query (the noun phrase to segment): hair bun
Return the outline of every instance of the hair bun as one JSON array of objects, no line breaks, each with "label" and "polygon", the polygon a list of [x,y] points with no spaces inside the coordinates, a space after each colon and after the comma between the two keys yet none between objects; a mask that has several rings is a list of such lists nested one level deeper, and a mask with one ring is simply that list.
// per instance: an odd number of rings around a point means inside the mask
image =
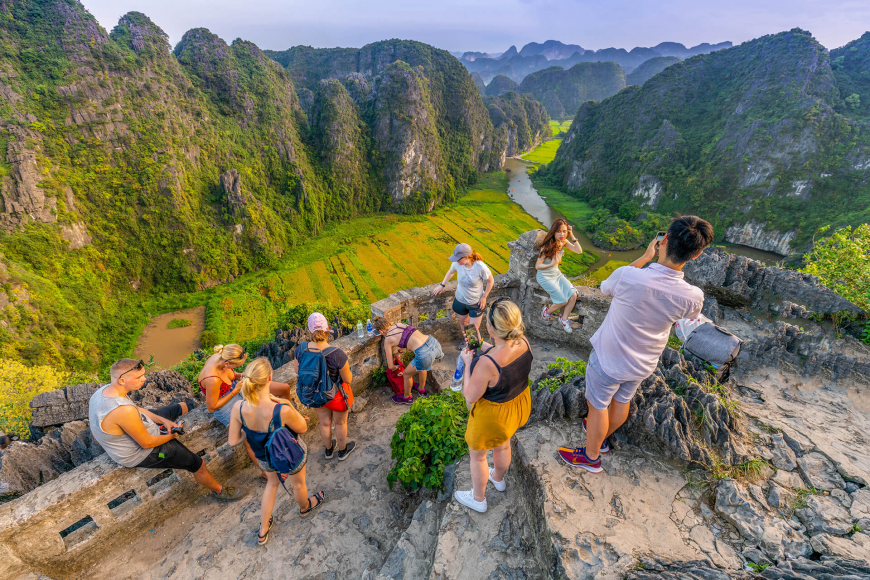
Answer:
[{"label": "hair bun", "polygon": [[215,353],[222,353],[224,346],[222,345],[216,345],[213,349]]}]

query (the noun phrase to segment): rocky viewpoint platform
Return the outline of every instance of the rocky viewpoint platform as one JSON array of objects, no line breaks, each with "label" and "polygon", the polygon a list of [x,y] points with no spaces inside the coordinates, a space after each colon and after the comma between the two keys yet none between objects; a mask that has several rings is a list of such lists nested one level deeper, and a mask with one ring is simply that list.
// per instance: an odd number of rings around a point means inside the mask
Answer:
[{"label": "rocky viewpoint platform", "polygon": [[[582,288],[573,336],[536,317],[543,297],[532,276],[522,274],[531,256],[526,233],[512,246],[511,273],[497,277],[496,295],[507,294],[522,307],[535,357],[531,420],[513,439],[514,456],[504,494],[487,487],[488,513],[472,513],[452,500],[452,490],[470,488],[467,456],[445,474],[446,490],[412,494],[386,483],[395,420],[408,408],[391,404],[386,387],[359,391],[361,405],[350,417],[350,435],[360,446],[344,463],[324,460],[316,432],[309,433],[308,489],[326,491],[327,502],[311,519],[301,520],[290,497],[279,492],[272,538],[265,548],[255,546],[261,488],[254,467],[234,471],[230,482],[251,487],[251,494],[240,503],[224,505],[204,497],[173,512],[147,532],[114,540],[112,553],[74,571],[55,567],[55,578],[237,578],[497,580],[568,579],[853,580],[870,578],[870,451],[866,434],[870,428],[870,348],[811,319],[809,312],[831,313],[854,307],[804,276],[709,250],[685,275],[707,291],[705,314],[747,341],[728,378],[718,384],[699,362],[669,348],[633,400],[628,422],[611,438],[612,452],[604,457],[604,474],[592,474],[563,465],[555,453],[559,445],[584,445],[581,420],[586,414],[584,377],[545,367],[559,356],[574,360],[588,357],[588,337],[600,323],[609,301],[596,290]],[[437,389],[448,382],[456,355],[455,323],[433,315],[440,307],[425,289],[409,289],[373,305],[373,311],[423,324],[443,342],[446,356],[431,374],[430,388]],[[7,505],[16,517],[0,516],[26,535],[36,529],[27,510],[46,501],[47,487],[75,494],[69,485],[81,479],[83,465]],[[168,491],[151,493],[127,479],[131,470],[112,470],[100,458],[91,461],[103,488],[97,503],[132,485],[151,506]],[[364,378],[378,363],[376,338],[352,347],[354,374]],[[244,456],[220,446],[205,455],[216,465]],[[121,530],[125,515],[112,519],[93,510],[98,525]],[[0,547],[20,557],[20,548],[0,528]],[[74,521],[90,504],[59,516]],[[10,575],[18,580],[38,578],[36,571]],[[199,441],[216,432],[207,424]],[[67,556],[81,549],[70,542]]]}]

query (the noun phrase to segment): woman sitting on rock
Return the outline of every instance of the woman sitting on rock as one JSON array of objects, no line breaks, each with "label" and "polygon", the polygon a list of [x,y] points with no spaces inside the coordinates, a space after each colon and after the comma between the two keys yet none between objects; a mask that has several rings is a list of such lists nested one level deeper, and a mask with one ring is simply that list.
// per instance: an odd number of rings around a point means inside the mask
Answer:
[{"label": "woman sitting on rock", "polygon": [[266,473],[267,481],[261,504],[261,521],[258,536],[258,545],[266,544],[273,521],[272,514],[281,477],[269,462],[266,451],[266,445],[272,432],[286,425],[296,440],[297,450],[302,457],[286,476],[302,517],[306,517],[324,502],[324,494],[321,490],[309,499],[306,481],[305,465],[307,461],[307,449],[302,439],[297,435],[307,431],[306,418],[297,411],[289,400],[277,398],[271,395],[272,368],[267,358],[261,357],[251,362],[247,367],[239,383],[244,400],[233,405],[228,440],[233,447],[244,440],[253,451],[259,468]]},{"label": "woman sitting on rock", "polygon": [[415,356],[410,365],[406,367],[402,374],[404,383],[404,396],[397,394],[392,397],[393,403],[411,405],[413,401],[411,392],[415,377],[419,375],[419,386],[415,388],[420,395],[426,395],[425,387],[428,373],[435,361],[443,356],[441,345],[434,336],[424,334],[412,326],[401,323],[391,324],[383,317],[376,317],[372,324],[379,333],[384,336],[383,347],[388,367],[394,371],[393,347],[413,350]]},{"label": "woman sitting on rock", "polygon": [[568,318],[575,305],[577,297],[577,290],[564,274],[558,269],[564,254],[565,247],[578,254],[582,254],[582,248],[579,242],[573,235],[572,227],[562,218],[558,218],[552,225],[549,231],[543,240],[535,267],[537,271],[536,279],[540,286],[548,293],[553,304],[548,307],[544,306],[542,312],[542,318],[546,320],[557,311],[564,308],[562,315],[559,320],[565,331],[571,334],[572,330]]},{"label": "woman sitting on rock", "polygon": [[[310,315],[307,321],[307,326],[313,340],[301,344],[294,350],[294,368],[298,374],[300,362],[307,353],[323,353],[329,377],[333,383],[341,385],[333,399],[321,407],[315,409],[319,420],[318,428],[325,449],[325,459],[332,459],[337,448],[339,461],[344,461],[355,448],[355,442],[347,440],[347,421],[350,408],[353,404],[354,398],[351,387],[352,375],[347,355],[342,349],[329,346],[328,341],[332,332],[325,317],[322,313],[315,312]],[[332,429],[333,423],[335,425],[334,440]],[[347,395],[347,401],[343,398]]]},{"label": "woman sitting on rock", "polygon": [[[200,390],[204,393],[207,407],[214,417],[225,426],[229,426],[231,413],[234,405],[241,401],[241,386],[238,382],[242,375],[233,370],[245,362],[247,354],[244,348],[236,344],[214,346],[214,353],[206,361],[198,379]],[[270,394],[286,399],[290,394],[290,387],[287,383],[270,382]],[[256,458],[250,446],[246,442],[246,452],[256,465]],[[267,480],[266,472],[262,473],[262,480]]]},{"label": "woman sitting on rock", "polygon": [[470,245],[463,243],[457,245],[453,253],[449,258],[452,263],[442,282],[434,289],[433,294],[438,295],[443,291],[446,284],[455,273],[457,277],[457,286],[452,308],[458,316],[459,327],[461,335],[465,336],[465,327],[470,324],[474,326],[479,340],[480,336],[479,328],[482,314],[486,307],[487,298],[494,285],[494,278],[479,253],[473,251]]},{"label": "woman sitting on rock", "polygon": [[[470,453],[470,466],[473,490],[454,492],[455,499],[460,503],[479,512],[487,511],[485,492],[487,481],[491,481],[497,491],[503,492],[506,488],[505,475],[511,461],[510,438],[529,420],[531,405],[529,378],[533,357],[529,343],[525,338],[521,312],[517,306],[504,297],[497,300],[491,305],[486,318],[486,328],[495,345],[484,343],[476,357],[471,350],[464,350],[461,356],[468,370],[465,374],[463,392],[470,413],[465,437]],[[487,461],[487,452],[493,450],[494,467],[490,470]]]}]

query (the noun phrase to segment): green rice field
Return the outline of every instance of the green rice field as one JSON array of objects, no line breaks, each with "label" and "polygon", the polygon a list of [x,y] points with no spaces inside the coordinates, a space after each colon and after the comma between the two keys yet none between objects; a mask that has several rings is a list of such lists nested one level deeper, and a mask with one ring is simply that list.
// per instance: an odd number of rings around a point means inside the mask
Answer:
[{"label": "green rice field", "polygon": [[550,120],[549,123],[553,138],[545,141],[528,153],[521,156],[522,159],[536,163],[543,164],[547,164],[555,158],[558,148],[561,143],[561,135],[567,132],[571,125],[572,120],[562,121]]},{"label": "green rice field", "polygon": [[591,277],[600,283],[609,277],[615,269],[630,264],[627,261],[611,260],[591,274]]},{"label": "green rice field", "polygon": [[547,187],[539,181],[534,184],[541,197],[545,199],[548,205],[563,215],[571,222],[577,224],[582,224],[596,211],[587,203],[569,195],[557,189]]},{"label": "green rice field", "polygon": [[423,216],[384,214],[356,218],[328,228],[308,244],[290,250],[284,263],[278,269],[248,275],[234,282],[188,297],[186,303],[205,303],[207,307],[207,327],[218,341],[240,341],[267,339],[281,324],[291,307],[301,304],[356,306],[364,307],[401,289],[431,284],[441,280],[449,268],[448,258],[457,243],[466,242],[483,255],[485,261],[495,275],[507,272],[510,253],[507,244],[524,232],[539,227],[536,221],[506,195],[508,179],[504,171],[484,176],[477,188],[455,202]]}]

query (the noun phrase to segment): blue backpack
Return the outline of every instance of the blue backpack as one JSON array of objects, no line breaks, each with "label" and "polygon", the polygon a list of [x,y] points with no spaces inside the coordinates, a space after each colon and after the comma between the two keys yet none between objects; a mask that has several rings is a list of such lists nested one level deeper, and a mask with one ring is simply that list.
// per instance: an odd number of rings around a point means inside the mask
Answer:
[{"label": "blue backpack", "polygon": [[318,408],[323,406],[330,402],[340,390],[346,401],[346,396],[337,384],[333,382],[328,372],[325,356],[336,350],[336,347],[329,347],[322,351],[309,351],[307,342],[302,344],[302,354],[298,361],[299,368],[297,378],[297,394],[301,403],[307,407]]},{"label": "blue backpack", "polygon": [[295,433],[287,427],[282,425],[280,415],[283,404],[279,404],[274,408],[272,421],[269,427],[270,433],[265,445],[267,462],[279,475],[279,479],[284,486],[284,480],[289,473],[296,469],[305,458],[306,452],[299,442]]}]

